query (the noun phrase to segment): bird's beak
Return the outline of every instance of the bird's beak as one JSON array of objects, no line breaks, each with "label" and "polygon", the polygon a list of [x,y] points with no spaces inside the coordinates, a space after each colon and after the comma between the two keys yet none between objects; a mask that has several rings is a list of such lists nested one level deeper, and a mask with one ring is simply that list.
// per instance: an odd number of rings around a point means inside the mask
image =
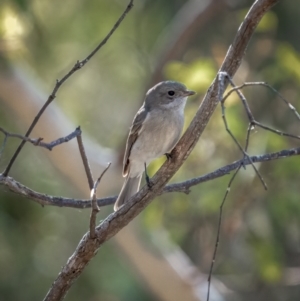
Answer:
[{"label": "bird's beak", "polygon": [[191,96],[196,94],[196,92],[189,90],[188,90],[184,92],[184,95],[187,96]]}]

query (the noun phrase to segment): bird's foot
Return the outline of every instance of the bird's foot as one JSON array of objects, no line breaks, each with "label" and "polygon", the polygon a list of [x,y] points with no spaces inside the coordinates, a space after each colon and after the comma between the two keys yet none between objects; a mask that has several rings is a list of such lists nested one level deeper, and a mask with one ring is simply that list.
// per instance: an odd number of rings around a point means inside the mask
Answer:
[{"label": "bird's foot", "polygon": [[171,153],[165,153],[165,155],[168,161],[172,159],[172,157]]},{"label": "bird's foot", "polygon": [[145,169],[145,178],[148,188],[151,189],[153,185],[151,182],[151,181],[148,175],[147,170],[146,163],[144,163]]}]

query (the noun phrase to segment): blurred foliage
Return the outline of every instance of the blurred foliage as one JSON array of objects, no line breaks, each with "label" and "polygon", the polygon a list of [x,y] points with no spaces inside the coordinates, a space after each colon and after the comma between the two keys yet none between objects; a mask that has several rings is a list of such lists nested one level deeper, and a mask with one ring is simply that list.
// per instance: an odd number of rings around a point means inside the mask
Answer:
[{"label": "blurred foliage", "polygon": [[[214,273],[238,294],[240,300],[297,300],[299,296],[300,243],[299,158],[295,157],[257,165],[269,187],[266,192],[250,166],[240,172],[225,203],[221,237]],[[103,145],[121,150],[132,118],[140,104],[158,60],[153,51],[156,41],[186,1],[182,0],[171,1],[145,0],[135,2],[134,8],[110,40],[97,55],[60,90],[57,101],[67,116]],[[126,5],[126,1],[40,0],[2,0],[0,9],[0,72],[6,72],[4,66],[12,66],[22,69],[34,84],[49,94],[57,78],[59,78],[79,59],[84,58],[111,28]],[[41,300],[60,269],[72,252],[87,228],[89,212],[57,208],[42,208],[1,188],[0,193],[0,270],[0,300]],[[208,273],[215,243],[219,208],[231,176],[227,176],[193,188],[190,194],[175,193],[162,196],[148,207],[139,218],[140,231],[146,233],[167,228],[173,241],[183,249],[202,272]],[[234,79],[238,85],[245,81],[268,81],[300,111],[298,99],[300,90],[300,44],[298,29],[300,7],[296,1],[283,1],[264,17],[249,45],[245,59]],[[191,121],[203,96],[219,67],[242,19],[253,1],[239,1],[201,27],[180,56],[162,66],[163,78],[179,80],[199,94],[188,102],[186,110],[186,127]],[[141,285],[126,261],[119,257],[110,241],[102,249],[68,294],[65,300],[155,300]],[[242,157],[237,147],[224,129],[220,108],[218,108],[195,149],[173,181],[181,181],[204,174]],[[299,135],[299,122],[288,108],[273,92],[263,87],[246,87],[244,93],[257,120],[269,126]],[[34,162],[20,162],[14,175],[50,194],[70,195],[72,188],[58,186],[55,193],[49,189],[50,182],[60,181],[51,177],[55,168],[36,155]],[[259,154],[297,146],[297,141],[256,128],[252,131],[249,154]],[[237,96],[233,94],[226,103],[226,114],[230,128],[241,143],[245,142],[247,123],[246,115]],[[8,111],[0,110],[0,125],[16,133],[20,127]],[[1,170],[17,145],[16,141],[10,140],[0,161]],[[154,173],[165,159],[153,163],[149,169],[150,174]],[[295,271],[295,281],[286,276],[291,270]],[[100,212],[103,219],[107,211]],[[115,187],[116,194],[120,187]]]}]

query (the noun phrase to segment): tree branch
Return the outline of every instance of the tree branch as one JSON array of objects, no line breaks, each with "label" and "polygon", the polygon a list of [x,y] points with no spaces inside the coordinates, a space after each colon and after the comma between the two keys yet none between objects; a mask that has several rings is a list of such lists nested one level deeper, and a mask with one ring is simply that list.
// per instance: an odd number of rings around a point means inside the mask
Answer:
[{"label": "tree branch", "polygon": [[95,232],[96,222],[96,218],[97,214],[100,210],[97,204],[97,200],[96,196],[97,188],[102,178],[106,172],[109,168],[111,164],[112,163],[108,163],[107,167],[104,170],[95,182],[91,191],[91,205],[92,209],[90,217],[90,236],[93,240],[96,236]]},{"label": "tree branch", "polygon": [[[246,166],[251,164],[251,161],[254,163],[260,163],[284,158],[293,156],[300,155],[300,147],[299,147],[261,155],[250,156],[250,160],[246,157],[243,159],[239,160],[215,170],[215,171],[209,173],[198,177],[181,182],[168,185],[157,195],[174,192],[180,192],[188,194],[193,186],[231,174],[229,173],[236,169],[241,165]],[[54,206],[81,209],[91,208],[92,203],[90,199],[77,199],[51,196],[37,192],[27,187],[10,177],[5,177],[0,173],[0,185],[5,185],[11,191],[19,195],[24,196],[37,203],[43,206]],[[117,196],[105,197],[97,200],[97,205],[101,207],[114,204],[116,200]]]},{"label": "tree branch", "polygon": [[[64,137],[59,138],[53,141],[48,143],[42,142],[43,138],[35,138],[35,139],[20,135],[20,134],[9,133],[9,132],[0,127],[0,132],[1,132],[7,137],[11,137],[18,138],[26,142],[29,142],[36,146],[39,146],[47,149],[51,151],[53,148],[63,143],[66,143],[81,134],[81,130],[80,127],[76,128],[75,131]],[[1,155],[1,150],[0,153]]]},{"label": "tree branch", "polygon": [[94,183],[94,182],[92,174],[90,167],[85,150],[82,139],[82,136],[80,135],[78,136],[77,137],[77,141],[79,150],[84,167],[87,178],[90,191],[93,189]]},{"label": "tree branch", "polygon": [[[56,94],[62,85],[70,78],[72,74],[84,67],[89,60],[103,47],[121,23],[133,6],[133,0],[130,1],[125,10],[119,18],[113,27],[102,41],[98,45],[85,59],[81,61],[77,61],[71,70],[64,76],[59,80],[57,80],[52,92],[43,106],[35,117],[24,137],[28,137],[32,131],[39,120],[43,113],[50,104],[56,97]],[[23,140],[22,141],[13,155],[8,165],[2,174],[5,176],[7,176],[13,164],[26,142],[27,141]]]}]

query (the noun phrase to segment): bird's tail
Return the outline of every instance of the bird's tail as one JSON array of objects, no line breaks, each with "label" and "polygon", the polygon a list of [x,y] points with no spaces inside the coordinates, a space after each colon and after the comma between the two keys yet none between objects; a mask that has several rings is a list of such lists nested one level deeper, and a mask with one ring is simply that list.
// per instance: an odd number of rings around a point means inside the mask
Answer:
[{"label": "bird's tail", "polygon": [[128,201],[130,197],[136,193],[139,189],[140,184],[142,175],[139,176],[130,178],[128,175],[127,178],[126,178],[120,193],[115,203],[114,207],[114,211],[116,211],[127,201]]}]

